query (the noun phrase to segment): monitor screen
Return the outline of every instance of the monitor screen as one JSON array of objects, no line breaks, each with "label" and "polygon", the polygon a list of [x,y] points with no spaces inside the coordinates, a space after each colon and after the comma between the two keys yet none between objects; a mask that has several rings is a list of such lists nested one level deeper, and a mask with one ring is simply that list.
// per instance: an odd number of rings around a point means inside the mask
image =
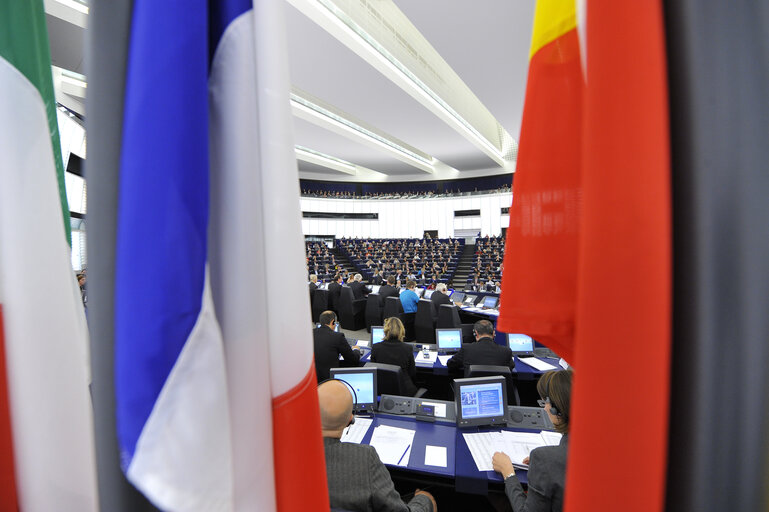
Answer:
[{"label": "monitor screen", "polygon": [[371,293],[376,294],[378,294],[380,287],[380,285],[371,285]]},{"label": "monitor screen", "polygon": [[355,411],[373,411],[376,407],[377,389],[376,368],[372,367],[362,367],[358,368],[334,368],[330,369],[330,377],[344,381],[348,386],[354,390],[353,399],[357,399],[353,407]]},{"label": "monitor screen", "polygon": [[467,304],[474,304],[477,297],[477,296],[469,294],[464,297],[464,303]]},{"label": "monitor screen", "polygon": [[434,292],[434,290],[425,290],[424,294],[424,298],[426,299],[430,299]]},{"label": "monitor screen", "polygon": [[451,296],[450,296],[452,301],[456,303],[462,303],[465,297],[465,293],[456,291],[454,292],[453,292]]},{"label": "monitor screen", "polygon": [[506,422],[507,410],[506,383],[505,378],[501,376],[482,377],[459,379],[454,379],[455,389],[455,399],[457,415],[457,426],[498,425]]},{"label": "monitor screen", "polygon": [[496,307],[498,302],[498,298],[494,296],[486,296],[483,300],[483,307],[487,309],[492,309]]},{"label": "monitor screen", "polygon": [[534,342],[532,338],[525,334],[508,333],[507,335],[508,345],[515,355],[532,354],[534,349]]},{"label": "monitor screen", "polygon": [[[340,333],[340,325],[341,324],[337,323],[335,325],[334,331],[338,333],[339,331]],[[317,323],[316,324],[316,328],[320,328],[322,325],[323,324]]]},{"label": "monitor screen", "polygon": [[371,326],[371,346],[384,340],[384,328],[381,326]]},{"label": "monitor screen", "polygon": [[440,350],[458,350],[461,348],[462,338],[462,332],[461,328],[440,328],[436,330],[436,338],[439,351]]}]

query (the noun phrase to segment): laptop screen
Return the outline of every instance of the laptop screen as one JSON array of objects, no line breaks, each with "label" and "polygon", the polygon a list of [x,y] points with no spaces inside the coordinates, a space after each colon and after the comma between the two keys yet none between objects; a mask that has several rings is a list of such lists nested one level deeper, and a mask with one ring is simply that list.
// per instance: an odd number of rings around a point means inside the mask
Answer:
[{"label": "laptop screen", "polygon": [[488,309],[492,309],[496,307],[498,302],[498,298],[494,296],[486,296],[483,301],[483,307]]},{"label": "laptop screen", "polygon": [[384,340],[384,328],[381,326],[371,326],[371,346]]},{"label": "laptop screen", "polygon": [[461,328],[448,328],[446,329],[436,329],[436,338],[438,349],[447,350],[458,350],[461,348],[462,336]]},{"label": "laptop screen", "polygon": [[425,290],[424,294],[424,298],[429,300],[434,292],[434,290]]},{"label": "laptop screen", "polygon": [[508,333],[507,335],[508,345],[515,355],[526,354],[532,354],[534,349],[534,343],[532,338],[525,334]]},{"label": "laptop screen", "polygon": [[357,397],[357,401],[354,405],[354,410],[358,411],[365,410],[375,410],[377,402],[376,399],[377,395],[376,380],[376,368],[365,367],[359,368],[334,368],[330,369],[330,377],[344,381],[348,386],[354,390],[354,401]]}]

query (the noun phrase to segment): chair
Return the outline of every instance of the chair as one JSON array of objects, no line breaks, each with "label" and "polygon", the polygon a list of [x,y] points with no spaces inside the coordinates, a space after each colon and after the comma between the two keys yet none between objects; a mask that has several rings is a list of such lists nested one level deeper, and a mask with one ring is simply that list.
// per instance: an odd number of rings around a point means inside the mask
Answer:
[{"label": "chair", "polygon": [[383,318],[396,317],[400,318],[404,311],[399,297],[386,297],[383,312]]},{"label": "chair", "polygon": [[433,320],[433,306],[430,300],[421,299],[418,303],[414,326],[415,326],[415,330],[416,338],[418,342],[435,344],[435,324]]},{"label": "chair", "polygon": [[365,312],[365,323],[367,331],[371,333],[371,325],[382,325],[383,320],[381,299],[379,295],[373,293],[368,295]]},{"label": "chair", "polygon": [[320,314],[325,311],[329,309],[328,304],[328,291],[326,290],[319,289],[315,291],[312,307],[312,318],[313,322],[318,322]]},{"label": "chair", "polygon": [[367,367],[375,367],[377,375],[377,391],[379,395],[387,394],[391,395],[421,397],[426,394],[427,388],[417,388],[415,394],[411,395],[406,392],[407,386],[405,379],[408,377],[399,366],[390,364],[378,363],[369,361],[364,365]]},{"label": "chair", "polygon": [[346,329],[351,330],[361,330],[365,325],[365,315],[366,299],[354,299],[352,289],[347,286],[343,286],[340,295],[338,306],[339,317],[341,325]]},{"label": "chair", "polygon": [[510,367],[506,366],[484,365],[470,365],[465,367],[464,377],[467,377],[504,376],[507,384],[508,405],[520,406],[520,398],[512,377],[512,373]]},{"label": "chair", "polygon": [[406,312],[400,314],[401,321],[404,325],[405,331],[404,340],[402,341],[409,342],[414,341],[416,337],[415,334],[415,319],[416,313],[404,313]]},{"label": "chair", "polygon": [[438,320],[437,318],[436,328],[455,328],[460,327],[462,330],[462,339],[463,343],[471,343],[475,341],[475,338],[473,334],[473,328],[474,324],[463,324],[460,319],[457,306],[450,304],[443,304],[439,307]]}]

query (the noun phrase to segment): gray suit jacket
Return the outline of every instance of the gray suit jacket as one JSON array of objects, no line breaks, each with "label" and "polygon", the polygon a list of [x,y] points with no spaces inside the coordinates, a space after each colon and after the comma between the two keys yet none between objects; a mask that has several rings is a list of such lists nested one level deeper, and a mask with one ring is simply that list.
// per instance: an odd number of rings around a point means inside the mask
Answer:
[{"label": "gray suit jacket", "polygon": [[568,434],[563,436],[559,445],[536,448],[531,451],[528,475],[528,496],[524,492],[516,475],[505,480],[505,492],[509,500],[514,512],[560,512],[563,507],[566,462],[568,447]]},{"label": "gray suit jacket", "polygon": [[432,512],[432,504],[427,496],[421,495],[416,496],[407,504],[403,502],[395,489],[389,473],[372,446],[349,443],[341,443],[339,439],[323,437],[331,507],[352,511],[371,512],[381,511],[386,512]]}]

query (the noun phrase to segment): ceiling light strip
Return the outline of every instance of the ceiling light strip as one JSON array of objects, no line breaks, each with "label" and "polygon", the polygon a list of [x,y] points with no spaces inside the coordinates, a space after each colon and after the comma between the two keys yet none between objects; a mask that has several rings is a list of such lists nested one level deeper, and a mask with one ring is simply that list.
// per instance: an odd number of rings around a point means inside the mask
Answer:
[{"label": "ceiling light strip", "polygon": [[479,132],[447,103],[376,40],[372,37],[343,11],[329,0],[317,0],[323,6],[334,16],[390,63],[420,91],[457,121],[463,129],[500,159],[504,159],[504,153]]},{"label": "ceiling light strip", "polygon": [[296,144],[295,151],[298,155],[301,155],[316,159],[321,160],[336,167],[342,167],[352,172],[352,173],[356,172],[356,166],[350,162],[302,146]]}]

